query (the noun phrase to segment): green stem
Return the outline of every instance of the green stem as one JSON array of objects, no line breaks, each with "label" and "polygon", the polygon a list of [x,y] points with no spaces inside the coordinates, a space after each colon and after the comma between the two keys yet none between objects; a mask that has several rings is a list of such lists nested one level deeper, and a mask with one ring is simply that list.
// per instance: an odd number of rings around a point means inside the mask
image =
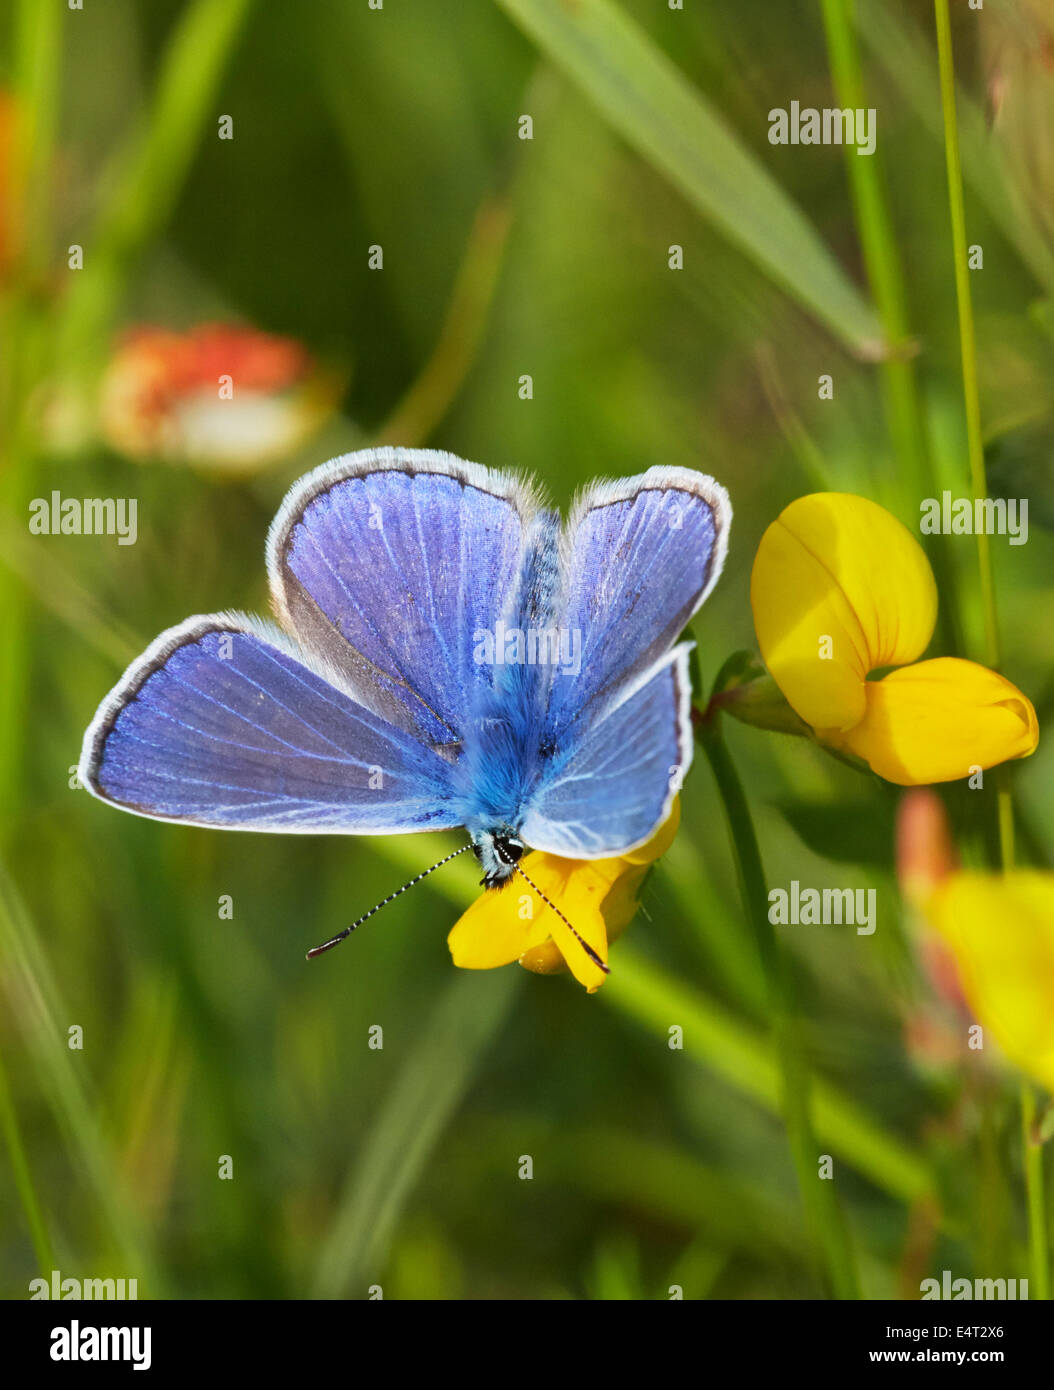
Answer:
[{"label": "green stem", "polygon": [[[866,271],[891,356],[883,362],[882,370],[891,430],[899,457],[910,466],[913,478],[921,483],[926,474],[926,449],[914,366],[904,281],[895,234],[885,194],[878,150],[870,158],[858,158],[854,149],[847,147],[846,167]],[[854,19],[854,0],[821,0],[829,64],[838,105],[863,110],[866,105]]]},{"label": "green stem", "polygon": [[222,79],[247,20],[253,0],[187,0],[170,29],[154,83],[148,112],[130,128],[128,139],[105,176],[109,189],[94,226],[85,234],[88,251],[84,269],[72,277],[55,328],[54,352],[58,371],[90,397],[106,354],[112,323],[127,292],[134,265],[167,224],[185,182],[202,134],[222,109],[216,105]]},{"label": "green stem", "polygon": [[[10,347],[0,355],[0,503],[24,523],[27,503],[33,495],[34,457],[26,445],[29,403],[41,369],[45,342],[40,305],[51,251],[50,213],[54,140],[60,106],[63,27],[62,10],[56,5],[19,0],[12,17],[13,63],[12,77],[18,116],[7,195],[14,259],[6,285],[0,286],[0,340]],[[3,808],[0,832],[4,837],[17,826],[24,781],[24,731],[30,681],[29,602],[24,586],[8,574],[0,572],[0,610],[5,615],[0,635],[0,803]]]},{"label": "green stem", "polygon": [[[854,147],[846,146],[845,163],[855,221],[870,289],[882,324],[889,352],[879,366],[885,412],[894,454],[916,497],[937,495],[938,485],[927,434],[915,360],[916,348],[911,328],[905,278],[886,188],[881,150],[877,148],[870,157],[860,159]],[[856,24],[855,0],[820,0],[831,78],[839,107],[857,110],[868,109]],[[927,548],[942,597],[939,619],[947,646],[956,651],[962,649],[961,621],[946,550],[939,541]]]},{"label": "green stem", "polygon": [[[969,274],[964,199],[956,115],[954,62],[948,0],[934,0],[958,314],[964,400],[972,487],[975,497],[986,497],[987,492],[976,356],[976,342]],[[1021,1099],[1025,1171],[1033,1284],[1039,1298],[1049,1297],[1049,1249],[1043,1177],[1043,1147],[1034,1140],[1035,1103],[1030,1083],[1021,1081]],[[976,532],[987,663],[995,668],[999,663],[1000,647],[989,537],[982,529]],[[1007,769],[1001,766],[996,773],[1000,863],[1004,873],[1014,867],[1014,826],[1012,797]]]},{"label": "green stem", "polygon": [[1028,1079],[1022,1079],[1020,1088],[1023,1150],[1028,1208],[1030,1247],[1034,1297],[1043,1300],[1049,1299],[1049,1268],[1043,1162],[1044,1147],[1036,1133],[1035,1125],[1036,1115],[1034,1091]]},{"label": "green stem", "polygon": [[18,227],[20,275],[33,280],[46,274],[51,250],[52,160],[61,102],[61,75],[63,40],[62,9],[56,5],[42,5],[33,0],[19,0],[14,13],[14,85],[22,131],[15,169],[15,216],[20,210],[25,221]]},{"label": "green stem", "polygon": [[[986,497],[987,490],[976,361],[976,344],[970,284],[962,175],[956,119],[954,62],[951,39],[948,0],[935,0],[935,8],[948,185],[967,435],[971,482],[975,497]],[[976,532],[985,637],[985,660],[992,668],[999,665],[999,643],[989,538],[982,529]]]},{"label": "green stem", "polygon": [[1000,859],[1003,870],[1006,871],[1013,867],[1015,856],[1014,812],[1008,767],[1001,766],[995,769],[995,776],[997,792],[997,807]]},{"label": "green stem", "polygon": [[783,1110],[807,1222],[825,1266],[832,1291],[837,1298],[859,1298],[859,1289],[847,1228],[830,1182],[820,1178],[816,1168],[820,1155],[812,1124],[809,1075],[794,1014],[793,993],[787,961],[770,923],[768,892],[758,843],[743,786],[720,730],[716,710],[707,718],[697,718],[696,735],[710,763],[723,802],[744,910],[753,930],[766,979],[773,1022],[773,1045],[780,1062]]}]

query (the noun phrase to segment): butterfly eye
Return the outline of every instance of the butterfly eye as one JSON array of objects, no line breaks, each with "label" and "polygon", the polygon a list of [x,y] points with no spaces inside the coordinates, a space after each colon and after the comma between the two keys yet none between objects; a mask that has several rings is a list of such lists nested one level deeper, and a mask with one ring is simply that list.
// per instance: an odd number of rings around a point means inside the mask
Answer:
[{"label": "butterfly eye", "polygon": [[514,864],[518,862],[524,853],[525,845],[521,840],[507,837],[503,837],[495,839],[495,845],[500,857],[504,862]]}]

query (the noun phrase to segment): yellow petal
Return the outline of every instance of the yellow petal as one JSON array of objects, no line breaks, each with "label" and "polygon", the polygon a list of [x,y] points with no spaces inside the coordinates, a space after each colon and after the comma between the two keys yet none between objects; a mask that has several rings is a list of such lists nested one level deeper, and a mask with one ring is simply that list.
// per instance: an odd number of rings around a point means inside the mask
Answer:
[{"label": "yellow petal", "polygon": [[[562,861],[547,855],[529,856],[530,860],[553,860],[556,865],[574,863],[573,873],[565,880],[562,898],[554,898],[578,931],[606,962],[608,946],[622,934],[635,915],[638,907],[638,891],[652,862],[667,851],[680,824],[680,797],[674,799],[669,816],[647,843],[624,856],[596,861]],[[590,992],[595,992],[605,977],[566,928],[558,924],[557,937],[527,951],[520,959],[520,964],[538,973],[551,973],[570,968]],[[602,950],[594,916],[598,895],[600,916],[604,932]],[[544,884],[528,866],[527,873],[551,896]],[[590,924],[588,931],[582,931],[582,919]],[[573,910],[567,910],[567,902],[573,903]]]},{"label": "yellow petal", "polygon": [[973,872],[954,873],[930,898],[925,913],[948,943],[956,959],[964,992],[980,1023],[989,1030],[1011,1061],[1054,1091],[1054,874],[1024,869],[1003,876]]},{"label": "yellow petal", "polygon": [[829,741],[861,757],[884,779],[902,785],[917,785],[966,778],[974,768],[987,769],[1002,762],[1030,754],[1038,743],[1038,723],[1034,708],[1025,695],[1002,676],[978,664],[954,658],[940,658],[902,668],[866,686],[867,710],[861,722],[844,735],[820,733]]},{"label": "yellow petal", "polygon": [[556,944],[550,939],[526,951],[519,959],[520,965],[534,973],[543,974],[565,973],[568,968],[563,956]]},{"label": "yellow petal", "polygon": [[[628,858],[599,861],[580,861],[576,869],[574,882],[566,897],[572,898],[585,893],[591,897],[595,886],[603,895],[600,911],[607,947],[621,936],[635,916],[639,905],[638,892],[648,871],[648,865],[632,865]],[[582,948],[564,928],[563,943],[568,955],[551,939],[525,952],[520,958],[521,965],[537,973],[555,973],[581,963],[588,980],[576,969],[575,976],[593,992],[603,982],[602,975],[588,960],[582,961]],[[571,917],[574,926],[606,962],[608,955],[598,944],[599,933],[582,932],[578,918]]]},{"label": "yellow petal", "polygon": [[[472,904],[447,936],[455,966],[473,969],[487,969],[519,960],[551,939],[576,978],[592,993],[603,981],[604,975],[561,919],[518,874],[499,889],[488,890]],[[607,962],[607,934],[600,906],[621,866],[620,860],[576,861],[534,851],[521,860],[523,869],[545,896],[558,905],[584,940]],[[552,960],[551,952],[544,952],[542,958]]]},{"label": "yellow petal", "polygon": [[[549,864],[527,864],[526,871],[573,925],[574,931],[536,895],[531,894],[533,910],[548,939],[520,956],[520,964],[538,973],[553,973],[565,968],[591,993],[596,992],[607,977],[590,957],[574,933],[579,935],[606,964],[608,957],[608,935],[601,904],[622,866],[620,860],[582,861],[557,860],[555,856],[538,855],[537,859],[552,860]],[[559,883],[557,866],[567,866]]]},{"label": "yellow petal", "polygon": [[455,966],[473,969],[489,969],[515,961],[537,973],[553,973],[568,968],[591,994],[607,977],[581,944],[584,940],[606,964],[609,944],[628,926],[637,909],[637,892],[651,862],[667,850],[680,823],[680,798],[675,798],[669,816],[647,843],[628,855],[600,860],[572,860],[535,850],[521,860],[524,873],[573,925],[573,931],[520,875],[513,876],[501,889],[490,890],[469,907],[447,937]]},{"label": "yellow petal", "polygon": [[[534,909],[534,896],[522,880],[514,877],[500,888],[487,890],[471,904],[448,934],[448,944],[455,966],[468,969],[490,969],[518,960],[525,952],[545,941],[549,934],[547,924],[539,924]],[[525,868],[535,856],[530,854],[524,861]]]},{"label": "yellow petal", "polygon": [[795,500],[766,530],[756,555],[751,580],[751,599],[758,640],[766,665],[795,712],[814,728],[846,731],[866,714],[865,676],[876,668],[914,661],[927,647],[936,620],[936,588],[930,566],[919,543],[893,515],[869,499],[841,493],[817,493]]},{"label": "yellow petal", "polygon": [[636,865],[645,865],[650,864],[666,853],[678,830],[681,817],[679,796],[674,798],[669,815],[649,841],[635,850],[621,857],[624,863]]}]

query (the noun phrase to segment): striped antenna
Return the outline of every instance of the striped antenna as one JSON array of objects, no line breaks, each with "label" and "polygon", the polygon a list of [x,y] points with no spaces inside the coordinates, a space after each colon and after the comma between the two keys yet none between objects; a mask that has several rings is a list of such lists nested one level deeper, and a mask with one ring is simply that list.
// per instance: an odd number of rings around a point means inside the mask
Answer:
[{"label": "striped antenna", "polygon": [[467,844],[450,853],[411,879],[401,887],[376,905],[349,926],[324,943],[306,952],[306,959],[312,959],[331,949],[342,941],[361,925],[385,906],[433,872],[472,847]]},{"label": "striped antenna", "polygon": [[496,841],[495,846],[499,855],[505,863],[509,864],[519,873],[538,896],[565,924],[591,960],[606,974],[610,974],[610,968],[599,956],[574,927],[566,916],[540,889],[511,856],[507,856],[500,843]]}]

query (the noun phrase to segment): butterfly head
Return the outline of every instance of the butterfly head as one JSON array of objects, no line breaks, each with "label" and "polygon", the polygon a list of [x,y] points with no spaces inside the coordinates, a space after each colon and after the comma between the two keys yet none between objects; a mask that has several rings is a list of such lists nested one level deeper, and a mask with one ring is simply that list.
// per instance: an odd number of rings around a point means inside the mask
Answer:
[{"label": "butterfly head", "polygon": [[483,870],[482,885],[489,888],[499,887],[515,873],[517,863],[525,852],[526,846],[522,839],[507,826],[473,833],[472,849]]}]

